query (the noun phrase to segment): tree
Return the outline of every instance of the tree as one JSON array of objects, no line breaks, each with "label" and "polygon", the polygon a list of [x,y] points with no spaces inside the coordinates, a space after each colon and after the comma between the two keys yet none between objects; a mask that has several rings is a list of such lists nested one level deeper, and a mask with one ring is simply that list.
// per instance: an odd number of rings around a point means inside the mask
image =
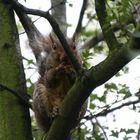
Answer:
[{"label": "tree", "polygon": [[[83,6],[82,6],[77,27],[75,31],[75,35],[80,34],[84,39],[80,41],[85,43],[80,48],[84,48],[83,55],[83,59],[85,68],[81,67],[69,48],[66,39],[64,35],[66,31],[66,27],[61,27],[63,34],[61,31],[58,24],[61,23],[62,25],[62,18],[58,18],[59,8],[60,4],[62,6],[64,11],[62,11],[63,17],[67,16],[66,15],[65,8],[65,2],[58,1],[58,3],[54,3],[52,0],[52,6],[49,11],[45,12],[40,10],[34,9],[30,9],[22,5],[14,0],[9,1],[11,2],[4,4],[7,6],[11,5],[15,11],[19,18],[29,38],[29,42],[35,40],[33,37],[35,35],[40,36],[41,35],[30,19],[27,14],[36,15],[44,18],[48,20],[59,39],[63,47],[70,59],[77,73],[77,78],[75,83],[66,96],[62,105],[62,114],[55,119],[52,125],[48,134],[47,139],[52,140],[65,140],[67,136],[70,132],[71,128],[75,122],[76,117],[82,105],[89,96],[91,95],[91,99],[89,115],[84,118],[85,122],[89,120],[91,122],[92,130],[93,131],[89,131],[82,123],[78,127],[73,134],[73,139],[85,139],[86,136],[88,140],[89,139],[107,139],[106,132],[107,129],[104,129],[102,124],[98,121],[98,117],[105,116],[110,113],[117,109],[121,108],[125,106],[133,105],[134,106],[139,103],[139,91],[135,94],[136,100],[127,101],[127,99],[133,97],[129,89],[126,85],[111,83],[106,83],[105,86],[104,93],[100,98],[97,93],[91,94],[96,87],[98,87],[106,82],[115,75],[118,76],[120,69],[126,73],[127,69],[123,67],[133,59],[139,55],[140,31],[140,24],[138,15],[139,11],[139,3],[137,0],[133,1],[121,0],[114,1],[96,0],[94,4],[92,0],[90,5],[88,5],[86,0],[83,0]],[[106,56],[104,60],[98,64],[89,68],[88,59],[93,56],[92,51],[99,54],[104,51]],[[123,128],[119,131],[112,130],[111,136],[118,137],[119,133],[124,132],[127,134],[135,132],[133,129],[127,129],[123,129]],[[88,24],[95,20],[99,22],[101,28],[87,30]],[[117,93],[115,101],[110,104],[107,103],[107,96],[111,93],[116,93]],[[88,21],[85,27],[81,25],[85,14],[87,17]],[[97,104],[93,102],[95,100],[101,101],[105,105],[97,107]],[[53,12],[54,17],[57,17],[56,20],[51,16],[49,12],[51,10],[58,10],[58,12]],[[93,113],[97,108],[99,108],[101,111]],[[93,9],[94,5],[95,7],[96,14],[93,14]],[[23,101],[22,95],[18,97]],[[1,52],[6,55],[3,49]],[[66,18],[63,18],[63,22],[65,22]],[[3,5],[4,3],[2,0],[1,2]],[[87,14],[85,11],[87,8]],[[12,16],[10,19],[14,19]],[[13,23],[9,23],[10,26]],[[99,43],[103,41],[103,44]],[[4,72],[1,70],[0,68],[0,72]],[[123,104],[122,101],[126,101]],[[7,66],[5,63],[3,65]],[[10,86],[7,84],[8,88]],[[0,26],[3,27],[3,24]],[[2,108],[5,110],[5,107]],[[2,134],[6,135],[5,133]]]},{"label": "tree", "polygon": [[[0,20],[1,18],[0,25],[0,32],[1,30],[0,39],[0,90],[0,115],[0,139],[14,139],[31,140],[32,138],[31,127],[31,123],[28,106],[26,106],[28,103],[28,98],[26,98],[26,83],[24,75],[23,67],[19,45],[18,35],[16,25],[15,23],[13,10],[9,7],[2,1],[0,1]],[[23,102],[22,103],[18,101],[21,96],[23,100]],[[16,94],[16,98],[13,94],[9,94],[12,93]],[[15,93],[18,92],[18,94]]]}]

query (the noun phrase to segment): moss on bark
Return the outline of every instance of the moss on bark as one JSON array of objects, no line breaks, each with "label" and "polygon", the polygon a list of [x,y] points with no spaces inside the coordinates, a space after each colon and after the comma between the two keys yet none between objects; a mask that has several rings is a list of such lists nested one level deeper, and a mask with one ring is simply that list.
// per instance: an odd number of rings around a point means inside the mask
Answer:
[{"label": "moss on bark", "polygon": [[[14,14],[10,6],[6,4],[1,0],[0,1],[0,83],[1,83],[12,89],[13,89],[21,94],[26,94],[26,86],[24,73],[23,68],[20,51],[19,44],[18,34],[14,18]],[[32,140],[31,125],[30,120],[29,109],[24,106],[13,94],[1,88],[0,93],[0,139],[7,140]]]}]

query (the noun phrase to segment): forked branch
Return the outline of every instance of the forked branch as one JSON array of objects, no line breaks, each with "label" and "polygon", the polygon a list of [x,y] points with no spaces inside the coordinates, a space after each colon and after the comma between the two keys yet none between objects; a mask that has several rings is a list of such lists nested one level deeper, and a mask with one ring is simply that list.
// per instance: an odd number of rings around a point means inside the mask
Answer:
[{"label": "forked branch", "polygon": [[23,13],[35,15],[46,18],[48,20],[52,27],[55,33],[59,39],[66,53],[70,59],[77,73],[81,73],[82,69],[81,66],[76,58],[73,54],[73,53],[69,47],[68,43],[66,39],[60,29],[59,26],[55,20],[50,14],[49,11],[44,12],[44,11],[33,9],[32,9],[25,7],[17,1],[15,0],[11,0],[13,1],[8,1],[11,5],[12,3],[12,5],[14,9],[16,8],[21,9],[19,10],[23,12]]},{"label": "forked branch", "polygon": [[99,21],[104,37],[105,40],[110,50],[110,51],[115,49],[116,48],[121,47],[117,40],[113,31],[111,27],[111,25],[107,17],[109,16],[107,16],[106,5],[106,0],[95,0],[95,7],[96,11]]}]

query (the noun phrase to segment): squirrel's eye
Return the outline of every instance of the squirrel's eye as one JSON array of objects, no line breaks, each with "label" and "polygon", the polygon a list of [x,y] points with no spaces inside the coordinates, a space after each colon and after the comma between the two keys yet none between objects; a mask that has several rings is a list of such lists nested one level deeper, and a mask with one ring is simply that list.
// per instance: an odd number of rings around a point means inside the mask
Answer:
[{"label": "squirrel's eye", "polygon": [[54,50],[57,48],[57,44],[55,43],[54,44],[53,42],[52,47]]},{"label": "squirrel's eye", "polygon": [[75,50],[76,48],[75,44],[73,47],[72,45],[72,49]]}]

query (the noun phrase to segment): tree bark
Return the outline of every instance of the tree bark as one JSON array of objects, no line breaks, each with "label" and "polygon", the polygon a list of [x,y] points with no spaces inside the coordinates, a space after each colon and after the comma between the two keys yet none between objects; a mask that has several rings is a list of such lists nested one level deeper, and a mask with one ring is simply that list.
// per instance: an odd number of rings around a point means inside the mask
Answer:
[{"label": "tree bark", "polygon": [[52,10],[52,16],[54,17],[57,22],[58,23],[59,23],[60,28],[64,35],[66,35],[67,28],[66,13],[66,4],[65,3],[67,2],[60,0],[51,0]]},{"label": "tree bark", "polygon": [[[5,85],[9,88],[13,89],[19,93],[24,97],[26,93],[26,84],[23,66],[22,63],[22,59],[19,45],[19,41],[18,34],[14,18],[14,14],[10,6],[6,4],[1,0],[0,1],[0,83]],[[0,139],[6,140],[32,140],[31,123],[29,112],[29,108],[22,104],[18,98],[16,96],[9,92],[4,89],[0,88]]]}]

